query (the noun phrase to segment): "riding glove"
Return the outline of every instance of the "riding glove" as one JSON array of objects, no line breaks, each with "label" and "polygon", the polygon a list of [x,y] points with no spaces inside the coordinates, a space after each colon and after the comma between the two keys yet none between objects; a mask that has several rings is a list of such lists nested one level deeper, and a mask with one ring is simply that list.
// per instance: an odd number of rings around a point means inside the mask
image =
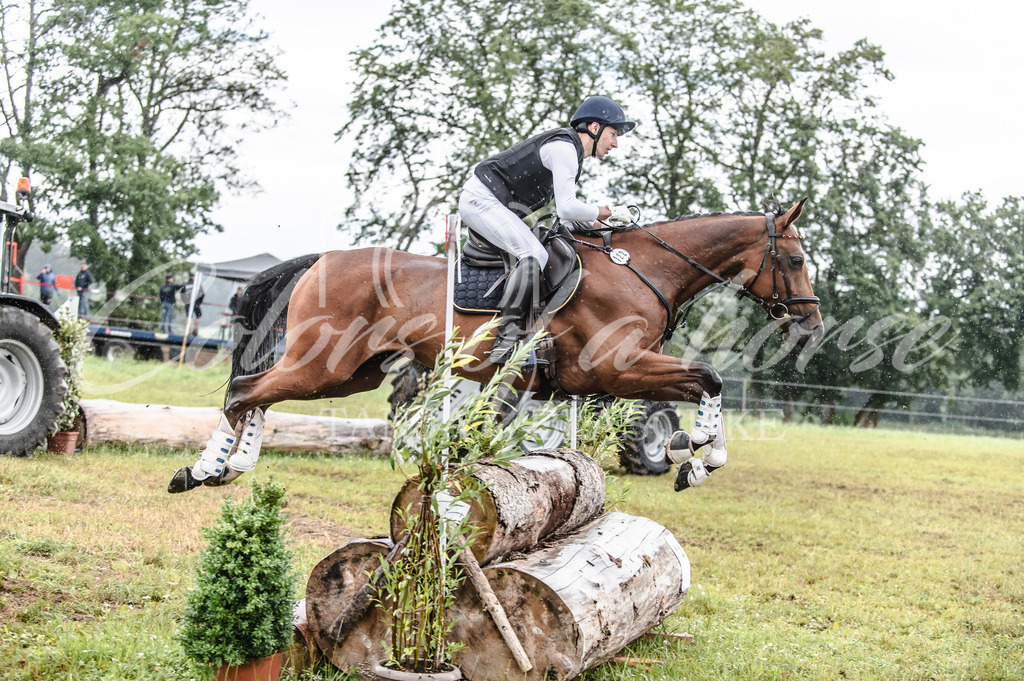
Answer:
[{"label": "riding glove", "polygon": [[634,221],[633,215],[628,206],[622,205],[610,207],[611,212],[610,216],[605,221],[613,225],[631,225]]}]

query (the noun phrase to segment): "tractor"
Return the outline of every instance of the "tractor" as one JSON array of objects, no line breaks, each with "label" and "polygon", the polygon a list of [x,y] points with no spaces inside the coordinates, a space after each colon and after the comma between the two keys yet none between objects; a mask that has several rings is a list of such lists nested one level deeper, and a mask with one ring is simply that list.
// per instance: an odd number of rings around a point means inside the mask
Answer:
[{"label": "tractor", "polygon": [[67,391],[65,379],[66,368],[60,357],[60,348],[52,335],[59,327],[59,321],[47,307],[37,300],[12,292],[14,265],[14,237],[18,224],[32,220],[33,216],[27,205],[30,189],[28,177],[18,181],[15,204],[0,201],[3,230],[2,251],[0,255],[0,454],[28,455],[33,449],[45,443],[47,436],[55,431],[57,418],[64,410],[63,399]]}]

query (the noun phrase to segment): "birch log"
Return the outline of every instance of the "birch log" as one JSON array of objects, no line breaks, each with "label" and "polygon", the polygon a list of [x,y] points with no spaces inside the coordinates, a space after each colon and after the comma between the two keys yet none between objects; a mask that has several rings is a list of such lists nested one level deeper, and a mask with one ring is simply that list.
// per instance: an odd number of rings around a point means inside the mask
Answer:
[{"label": "birch log", "polygon": [[[82,400],[80,404],[85,418],[85,446],[114,442],[133,444],[151,443],[176,448],[202,449],[219,421],[222,410],[212,407],[202,408],[122,403],[111,400]],[[382,419],[349,419],[300,415],[272,411],[268,411],[263,445],[264,449],[286,452],[350,454],[368,453],[373,456],[384,456],[390,450],[393,434],[390,425]]]},{"label": "birch log", "polygon": [[676,610],[682,603],[690,583],[689,559],[670,531],[650,519],[612,512],[587,524],[573,534],[517,560],[493,564],[483,570],[503,606],[534,668],[523,674],[472,589],[461,589],[453,616],[457,624],[452,636],[466,645],[458,662],[465,676],[476,681],[570,679],[612,657]]},{"label": "birch log", "polygon": [[[605,502],[604,474],[596,461],[580,452],[567,449],[539,450],[511,462],[511,466],[481,465],[474,475],[486,484],[480,503],[472,503],[469,518],[480,531],[470,548],[482,566],[515,552],[533,548],[550,536],[572,531],[601,513]],[[414,483],[407,483],[393,502],[391,517],[391,536],[395,542],[405,529],[397,510],[409,507],[420,498]]]},{"label": "birch log", "polygon": [[[572,678],[612,657],[677,609],[689,588],[690,572],[687,556],[669,531],[650,519],[612,512],[518,559],[492,564],[483,571],[533,667],[524,674],[495,623],[484,608],[476,589],[466,582],[460,587],[451,616],[456,625],[451,638],[466,645],[456,662],[472,681],[541,681]],[[323,560],[312,571],[306,593],[308,623],[315,641],[336,667],[349,672],[363,671],[383,656],[387,632],[378,610],[372,607],[344,640],[334,643],[324,633],[390,548],[388,540],[353,540]]]}]

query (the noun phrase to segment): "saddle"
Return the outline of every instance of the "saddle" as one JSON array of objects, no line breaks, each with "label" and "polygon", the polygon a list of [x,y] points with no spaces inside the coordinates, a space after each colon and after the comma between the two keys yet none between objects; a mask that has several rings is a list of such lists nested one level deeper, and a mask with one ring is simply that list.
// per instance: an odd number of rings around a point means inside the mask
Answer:
[{"label": "saddle", "polygon": [[[500,304],[504,291],[506,278],[512,263],[509,255],[499,250],[469,230],[467,241],[456,264],[457,270],[454,288],[454,309],[465,314],[497,314],[501,312]],[[548,262],[544,269],[540,293],[539,315],[550,318],[572,300],[582,280],[583,268],[576,244],[567,228],[556,222],[553,227],[541,227],[539,237],[548,255]]]}]

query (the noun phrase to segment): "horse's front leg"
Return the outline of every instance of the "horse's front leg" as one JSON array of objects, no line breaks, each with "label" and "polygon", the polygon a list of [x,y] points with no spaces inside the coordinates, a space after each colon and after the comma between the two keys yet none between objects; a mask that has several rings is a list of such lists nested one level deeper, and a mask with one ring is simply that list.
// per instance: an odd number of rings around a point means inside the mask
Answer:
[{"label": "horse's front leg", "polygon": [[[705,363],[684,360],[652,352],[644,352],[626,371],[620,372],[614,383],[614,395],[658,400],[685,401],[697,404],[697,413],[693,429],[688,433],[681,430],[674,433],[666,447],[666,455],[672,462],[680,464],[675,483],[675,490],[679,491],[702,484],[716,470],[725,465],[727,457],[722,409],[722,379],[714,368]],[[710,445],[701,458],[696,455],[698,450],[706,445]]]}]

